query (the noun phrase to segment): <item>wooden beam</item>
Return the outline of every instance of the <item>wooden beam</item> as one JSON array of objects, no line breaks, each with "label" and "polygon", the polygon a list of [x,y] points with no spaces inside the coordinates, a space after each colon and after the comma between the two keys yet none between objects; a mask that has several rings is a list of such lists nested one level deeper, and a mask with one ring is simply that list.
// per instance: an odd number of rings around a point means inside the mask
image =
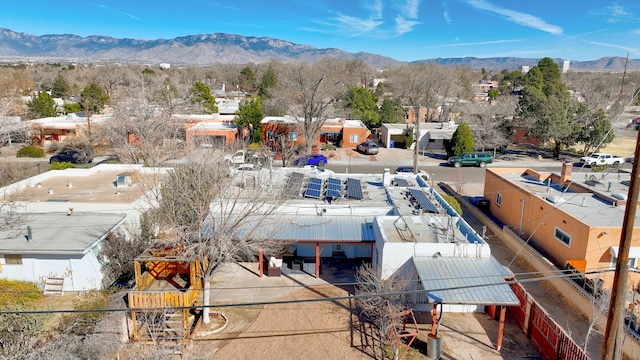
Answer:
[{"label": "wooden beam", "polygon": [[435,336],[436,335],[437,319],[437,303],[435,303],[433,304],[432,315],[432,319],[431,334]]},{"label": "wooden beam", "polygon": [[496,347],[499,352],[501,350],[504,332],[505,320],[506,310],[506,306],[501,306],[500,313],[500,317],[498,333],[497,345]]},{"label": "wooden beam", "polygon": [[258,258],[259,266],[259,276],[262,277],[263,275],[263,250],[262,245],[259,245],[259,260]]},{"label": "wooden beam", "polygon": [[316,278],[319,278],[320,264],[320,255],[319,242],[316,242],[315,251],[316,264],[315,269],[316,267],[315,272]]}]

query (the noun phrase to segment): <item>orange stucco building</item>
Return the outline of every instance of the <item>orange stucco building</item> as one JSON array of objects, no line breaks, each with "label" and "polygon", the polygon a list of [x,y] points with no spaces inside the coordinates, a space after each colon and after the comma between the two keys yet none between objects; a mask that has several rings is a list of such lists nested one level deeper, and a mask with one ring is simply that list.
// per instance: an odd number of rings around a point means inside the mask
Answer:
[{"label": "orange stucco building", "polygon": [[[484,195],[490,202],[489,209],[490,213],[537,249],[559,268],[564,268],[568,265],[582,272],[588,271],[587,277],[593,279],[598,278],[602,280],[604,288],[610,288],[613,278],[613,271],[618,254],[630,177],[629,173],[622,170],[613,172],[587,173],[573,173],[572,164],[564,164],[560,174],[550,173],[540,173],[524,168],[493,168],[486,171]],[[637,270],[640,266],[640,228],[635,227],[629,258],[629,267]],[[640,274],[632,271],[629,287],[640,282]]]},{"label": "orange stucco building", "polygon": [[[341,118],[326,119],[317,135],[312,141],[312,146],[320,146],[326,144],[332,144],[340,147],[353,149],[360,143],[371,137],[371,133],[361,120],[348,120]],[[298,146],[307,143],[301,123],[294,117],[288,116],[282,117],[266,117],[261,121],[262,129],[262,139],[265,144],[279,145],[281,140],[278,140],[283,136],[288,146]]]}]

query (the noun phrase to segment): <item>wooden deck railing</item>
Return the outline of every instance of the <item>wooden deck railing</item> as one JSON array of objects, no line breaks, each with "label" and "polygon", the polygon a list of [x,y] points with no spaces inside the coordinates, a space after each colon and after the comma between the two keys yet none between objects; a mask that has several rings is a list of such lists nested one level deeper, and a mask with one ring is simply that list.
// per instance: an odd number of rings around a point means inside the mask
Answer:
[{"label": "wooden deck railing", "polygon": [[181,291],[177,290],[173,291],[161,290],[148,291],[140,290],[133,290],[128,292],[129,308],[134,309],[154,308],[173,307],[184,307],[194,305],[197,297],[200,293],[200,289],[191,288],[186,291]]}]

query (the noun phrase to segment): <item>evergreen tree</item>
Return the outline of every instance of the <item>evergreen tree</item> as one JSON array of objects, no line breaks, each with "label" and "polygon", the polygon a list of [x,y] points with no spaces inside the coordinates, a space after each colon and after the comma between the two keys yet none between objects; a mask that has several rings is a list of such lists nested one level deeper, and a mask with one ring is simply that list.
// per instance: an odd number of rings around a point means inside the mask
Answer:
[{"label": "evergreen tree", "polygon": [[473,135],[469,126],[466,122],[462,122],[455,131],[451,140],[450,147],[449,156],[459,156],[464,153],[473,151],[474,143]]},{"label": "evergreen tree", "polygon": [[405,122],[405,118],[406,112],[402,105],[401,99],[397,98],[393,98],[391,99],[384,99],[382,104],[379,110],[380,118],[381,123],[400,123]]},{"label": "evergreen tree", "polygon": [[217,106],[215,103],[215,98],[210,92],[210,88],[202,82],[195,82],[190,90],[191,98],[192,103],[201,105],[205,113],[210,114],[216,113],[219,111]]},{"label": "evergreen tree", "polygon": [[27,104],[28,110],[27,116],[31,119],[50,117],[56,116],[56,104],[52,97],[48,93],[44,91],[40,91],[37,95],[33,95],[31,99]]},{"label": "evergreen tree", "polygon": [[244,129],[249,129],[250,133],[250,141],[253,143],[260,143],[262,139],[261,121],[263,118],[262,103],[260,97],[248,97],[241,100],[234,121],[240,131]]},{"label": "evergreen tree", "polygon": [[406,129],[405,130],[405,134],[404,138],[405,142],[405,148],[408,149],[413,145],[414,141],[414,132],[415,130],[407,125]]},{"label": "evergreen tree", "polygon": [[238,78],[238,82],[240,89],[244,91],[249,93],[253,93],[257,86],[257,80],[253,71],[250,67],[246,67],[241,70],[240,76]]},{"label": "evergreen tree", "polygon": [[522,121],[523,127],[527,128],[529,137],[538,139],[542,144],[552,142],[554,158],[559,158],[561,147],[573,145],[578,139],[583,131],[579,123],[585,109],[581,109],[579,105],[573,103],[566,86],[562,81],[558,65],[549,58],[544,58],[538,62],[538,66],[534,66],[525,77],[525,85],[522,96],[519,101],[517,114]]},{"label": "evergreen tree", "polygon": [[362,120],[369,129],[373,128],[379,125],[380,121],[380,114],[378,113],[377,102],[377,95],[368,89],[356,86],[351,86],[343,97],[343,101],[345,102],[345,109],[349,110],[355,119]]},{"label": "evergreen tree", "polygon": [[81,99],[80,104],[85,111],[89,111],[92,113],[100,113],[109,102],[109,98],[101,86],[96,83],[92,83],[83,89],[81,93]]},{"label": "evergreen tree", "polygon": [[62,98],[66,98],[70,93],[71,89],[70,85],[64,77],[59,73],[54,80],[51,92],[52,97]]},{"label": "evergreen tree", "polygon": [[269,65],[266,71],[263,75],[259,87],[258,96],[263,99],[268,99],[272,97],[272,94],[270,94],[270,89],[275,87],[278,82],[277,76],[274,69],[273,69],[272,65]]}]

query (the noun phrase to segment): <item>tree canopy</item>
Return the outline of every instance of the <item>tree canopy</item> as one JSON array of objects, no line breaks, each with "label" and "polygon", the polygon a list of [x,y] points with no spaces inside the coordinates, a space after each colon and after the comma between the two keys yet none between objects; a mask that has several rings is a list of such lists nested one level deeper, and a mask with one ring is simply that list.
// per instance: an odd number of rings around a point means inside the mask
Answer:
[{"label": "tree canopy", "polygon": [[539,61],[538,66],[534,66],[525,77],[525,85],[522,96],[519,100],[517,114],[523,121],[523,125],[528,129],[528,136],[537,139],[542,143],[552,142],[554,157],[559,158],[561,147],[573,145],[577,141],[581,131],[578,121],[584,110],[578,106],[572,100],[566,86],[562,81],[558,65],[549,58],[544,58]]},{"label": "tree canopy", "polygon": [[92,83],[84,88],[81,93],[81,101],[80,103],[84,110],[87,110],[93,113],[100,113],[109,102],[109,98],[108,96],[100,85],[96,83]]},{"label": "tree canopy", "polygon": [[31,99],[27,104],[28,110],[28,117],[32,119],[48,117],[54,117],[56,114],[56,104],[52,97],[48,93],[44,91],[40,91],[37,95],[33,95]]},{"label": "tree canopy", "polygon": [[474,144],[474,140],[473,135],[469,126],[466,122],[462,122],[455,131],[451,140],[450,147],[451,147],[449,155],[459,156],[464,153],[473,151]]},{"label": "tree canopy", "polygon": [[59,73],[54,80],[53,85],[51,91],[51,97],[64,98],[68,97],[71,91],[71,86],[65,78]]},{"label": "tree canopy", "polygon": [[234,121],[241,133],[245,128],[250,132],[248,141],[249,139],[251,143],[260,143],[262,139],[261,121],[263,117],[262,104],[260,97],[254,96],[256,97],[251,97],[243,98],[240,102],[238,111],[235,112],[236,116]]},{"label": "tree canopy", "polygon": [[377,102],[378,98],[375,92],[359,86],[350,86],[343,97],[345,109],[349,111],[354,119],[362,120],[369,129],[379,126],[380,121],[380,114],[378,113]]},{"label": "tree canopy", "polygon": [[388,98],[383,100],[382,104],[379,110],[380,118],[381,123],[401,123],[405,121],[406,112],[402,105],[401,99],[397,98]]},{"label": "tree canopy", "polygon": [[200,105],[205,113],[209,114],[218,113],[218,108],[215,102],[215,97],[211,93],[209,87],[203,83],[198,81],[194,83],[190,91],[192,103]]}]

